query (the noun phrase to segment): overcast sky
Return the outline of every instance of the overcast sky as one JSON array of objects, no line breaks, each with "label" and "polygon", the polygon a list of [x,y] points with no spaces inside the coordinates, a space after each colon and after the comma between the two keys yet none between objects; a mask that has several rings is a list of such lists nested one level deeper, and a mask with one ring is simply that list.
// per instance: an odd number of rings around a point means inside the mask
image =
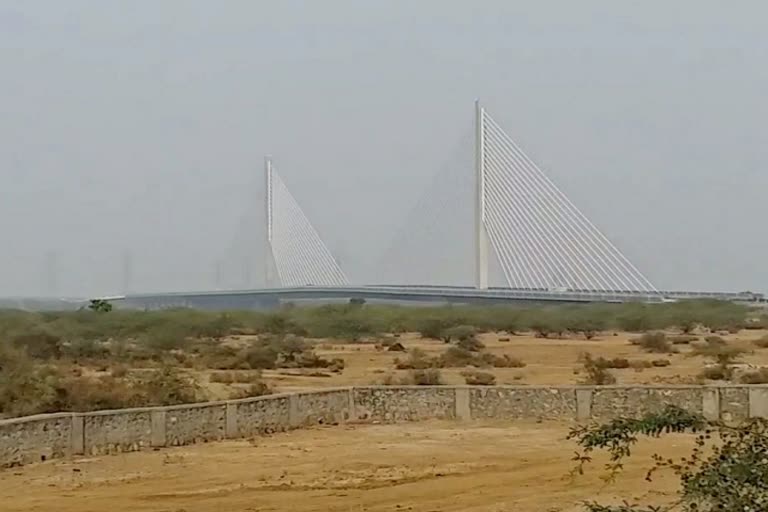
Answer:
[{"label": "overcast sky", "polygon": [[[403,230],[418,231],[419,215],[409,215],[441,169],[456,165],[471,147],[473,102],[476,97],[573,200],[658,287],[667,289],[768,290],[768,131],[768,3],[757,0],[728,4],[721,0],[635,1],[304,0],[0,0],[0,295],[92,295],[124,292],[124,261],[130,258],[132,291],[184,290],[256,286],[261,269],[261,251],[246,249],[257,244],[263,155],[272,153],[281,176],[354,281],[377,280],[376,267],[393,244],[413,270],[430,269],[430,259],[465,251],[470,241],[461,236],[431,254],[393,242]],[[471,279],[471,268],[461,264],[445,282]],[[247,271],[235,260],[253,252]]]}]

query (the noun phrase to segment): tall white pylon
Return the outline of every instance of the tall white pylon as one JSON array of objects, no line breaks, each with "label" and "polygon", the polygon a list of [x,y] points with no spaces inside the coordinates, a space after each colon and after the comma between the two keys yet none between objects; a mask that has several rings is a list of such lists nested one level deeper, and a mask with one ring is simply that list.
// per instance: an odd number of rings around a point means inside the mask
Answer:
[{"label": "tall white pylon", "polygon": [[563,291],[659,293],[649,281],[581,212],[484,110],[477,101],[476,106],[476,287],[487,288],[488,242],[493,248],[510,288]]},{"label": "tall white pylon", "polygon": [[485,153],[484,111],[478,99],[475,103],[475,211],[475,286],[479,289],[488,289],[488,237],[485,214],[486,208],[485,202],[486,198],[485,185]]},{"label": "tall white pylon", "polygon": [[268,287],[272,284],[270,265],[274,263],[279,284],[284,287],[294,287],[311,285],[318,286],[343,286],[348,284],[348,279],[282,180],[273,167],[271,159],[267,157],[265,161],[266,217],[266,241],[265,270]]}]

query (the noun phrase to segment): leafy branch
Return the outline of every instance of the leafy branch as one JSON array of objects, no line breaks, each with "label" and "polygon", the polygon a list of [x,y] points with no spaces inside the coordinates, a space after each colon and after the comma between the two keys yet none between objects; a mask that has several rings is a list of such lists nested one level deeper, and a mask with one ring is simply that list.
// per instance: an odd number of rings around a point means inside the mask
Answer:
[{"label": "leafy branch", "polygon": [[627,502],[618,506],[607,506],[594,502],[584,503],[588,512],[656,512],[678,510],[685,512],[768,512],[768,420],[757,418],[747,420],[737,425],[729,425],[719,422],[709,422],[697,414],[693,414],[675,406],[668,406],[663,411],[638,418],[620,418],[605,424],[572,428],[568,437],[575,440],[583,450],[573,458],[578,464],[573,472],[583,474],[586,463],[590,462],[593,450],[606,450],[611,460],[606,465],[611,480],[623,469],[623,460],[631,455],[632,447],[641,435],[657,438],[666,433],[697,432],[691,455],[675,460],[657,454],[653,456],[655,463],[645,478],[650,481],[655,471],[662,469],[671,469],[680,479],[679,501],[665,507],[632,505]]}]

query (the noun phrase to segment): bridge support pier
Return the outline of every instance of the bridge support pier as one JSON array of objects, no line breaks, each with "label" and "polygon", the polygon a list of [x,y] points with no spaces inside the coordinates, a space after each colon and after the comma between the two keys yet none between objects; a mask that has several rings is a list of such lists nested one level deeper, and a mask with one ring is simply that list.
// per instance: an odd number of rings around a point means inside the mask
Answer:
[{"label": "bridge support pier", "polygon": [[488,252],[489,242],[485,224],[485,192],[484,131],[484,111],[478,99],[475,104],[475,112],[476,116],[475,125],[475,233],[476,237],[475,244],[475,285],[477,289],[488,289]]}]

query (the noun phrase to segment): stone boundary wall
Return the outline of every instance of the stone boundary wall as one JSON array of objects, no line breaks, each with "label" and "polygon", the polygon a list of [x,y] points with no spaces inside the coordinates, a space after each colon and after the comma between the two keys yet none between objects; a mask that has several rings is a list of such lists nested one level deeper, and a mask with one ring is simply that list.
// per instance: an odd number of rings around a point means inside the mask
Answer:
[{"label": "stone boundary wall", "polygon": [[577,386],[547,387],[519,386],[408,386],[402,387],[380,386],[331,389],[236,400],[163,407],[140,408],[84,413],[59,413],[0,420],[0,468],[74,455],[99,455],[246,437],[321,424],[337,424],[346,422],[391,423],[432,419],[479,420],[550,419],[585,421],[592,419],[607,419],[621,415],[636,415],[660,409],[666,404],[674,404],[712,419],[730,421],[753,417],[768,417],[768,385],[728,385],[724,386]]}]

